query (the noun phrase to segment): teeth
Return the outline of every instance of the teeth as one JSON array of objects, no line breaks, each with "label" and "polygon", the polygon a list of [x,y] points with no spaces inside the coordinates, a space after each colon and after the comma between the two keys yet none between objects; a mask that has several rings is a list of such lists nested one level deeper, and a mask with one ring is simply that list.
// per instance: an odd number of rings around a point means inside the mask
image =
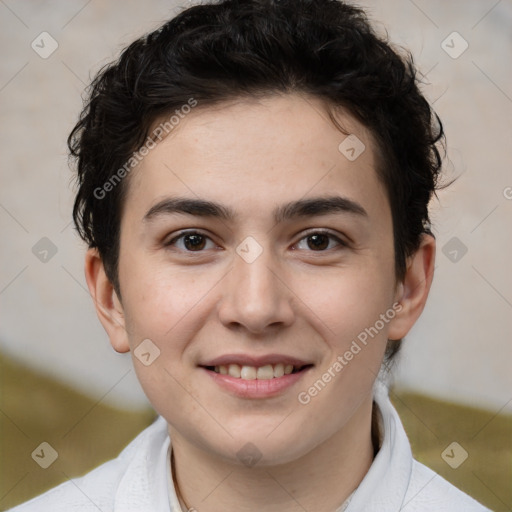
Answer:
[{"label": "teeth", "polygon": [[245,366],[243,366],[241,370],[241,378],[247,380],[255,380],[257,376],[257,371],[255,367]]},{"label": "teeth", "polygon": [[274,378],[274,370],[272,366],[273,365],[267,365],[265,366],[257,368],[256,377],[259,380],[268,380]]},{"label": "teeth", "polygon": [[240,378],[241,376],[241,370],[239,365],[235,364],[231,364],[228,368],[228,375],[229,375],[236,378]]},{"label": "teeth", "polygon": [[268,380],[274,378],[278,378],[292,373],[294,369],[293,365],[279,363],[274,365],[267,365],[260,367],[242,366],[235,364],[215,366],[214,371],[219,374],[228,375],[235,378],[240,378],[246,380]]},{"label": "teeth", "polygon": [[284,365],[281,363],[274,365],[274,377],[282,377],[284,374]]}]

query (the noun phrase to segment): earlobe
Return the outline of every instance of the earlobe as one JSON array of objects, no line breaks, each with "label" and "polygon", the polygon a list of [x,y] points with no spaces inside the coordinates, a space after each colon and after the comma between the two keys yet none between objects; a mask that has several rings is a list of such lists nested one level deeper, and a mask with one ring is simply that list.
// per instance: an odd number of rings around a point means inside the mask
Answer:
[{"label": "earlobe", "polygon": [[434,272],[435,256],[436,244],[435,239],[432,235],[424,234],[418,249],[414,254],[410,256],[407,262],[407,269],[403,281],[398,285],[395,300],[400,303],[401,308],[392,321],[388,333],[388,338],[392,340],[402,339],[410,330],[421,314],[425,306],[431,286]]},{"label": "earlobe", "polygon": [[85,275],[90,294],[93,299],[98,317],[109,337],[111,343],[113,347],[117,352],[124,353],[130,350],[125,324],[123,307],[116,293],[112,284],[106,274],[103,262],[97,249],[92,248],[87,251],[85,259]]}]

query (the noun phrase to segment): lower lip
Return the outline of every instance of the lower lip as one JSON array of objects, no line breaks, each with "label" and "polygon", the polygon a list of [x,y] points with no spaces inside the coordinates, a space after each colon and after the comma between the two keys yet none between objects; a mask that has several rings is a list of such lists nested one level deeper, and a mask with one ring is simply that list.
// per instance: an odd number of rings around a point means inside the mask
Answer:
[{"label": "lower lip", "polygon": [[222,374],[203,368],[204,371],[222,388],[239,397],[252,399],[273,397],[278,395],[298,382],[308,371],[312,367],[309,367],[299,372],[285,375],[284,376],[265,380],[252,379],[254,380],[248,380],[232,377],[228,375]]}]

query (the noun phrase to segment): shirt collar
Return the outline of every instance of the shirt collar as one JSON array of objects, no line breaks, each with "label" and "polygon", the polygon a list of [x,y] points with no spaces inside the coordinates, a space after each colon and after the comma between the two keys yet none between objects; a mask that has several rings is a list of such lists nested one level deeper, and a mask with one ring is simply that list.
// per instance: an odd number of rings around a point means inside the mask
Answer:
[{"label": "shirt collar", "polygon": [[170,444],[166,421],[163,417],[159,417],[152,425],[128,447],[133,454],[131,460],[118,485],[114,500],[114,512],[139,512],[143,510],[150,510],[156,512],[181,512],[180,508],[170,508],[167,482],[168,452]]},{"label": "shirt collar", "polygon": [[388,386],[378,378],[374,386],[374,400],[380,413],[382,442],[379,450],[369,470],[354,493],[346,512],[388,512],[400,510],[406,495],[412,470],[413,459],[409,442],[399,417],[389,398]]}]

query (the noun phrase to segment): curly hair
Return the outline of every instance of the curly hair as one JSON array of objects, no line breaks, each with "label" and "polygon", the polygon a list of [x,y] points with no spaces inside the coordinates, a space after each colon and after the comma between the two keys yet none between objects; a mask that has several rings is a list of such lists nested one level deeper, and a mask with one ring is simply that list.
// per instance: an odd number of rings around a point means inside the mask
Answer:
[{"label": "curly hair", "polygon": [[[362,9],[337,0],[225,0],[188,7],[156,30],[135,41],[122,51],[120,57],[100,70],[89,87],[82,114],[67,140],[71,157],[76,159],[78,189],[73,210],[73,218],[79,234],[90,246],[98,249],[108,276],[119,296],[118,264],[121,212],[128,178],[101,196],[94,192],[114,176],[142,145],[155,122],[193,99],[203,108],[233,99],[296,92],[312,95],[325,101],[332,121],[336,124],[333,111],[341,106],[371,131],[376,142],[377,174],[385,187],[392,212],[396,276],[401,280],[405,274],[407,257],[418,249],[422,233],[429,232],[428,203],[436,190],[442,161],[437,142],[445,142],[442,123],[419,89],[420,80],[411,54],[405,50],[401,54],[384,38],[377,35]],[[389,340],[385,360],[390,361],[399,349],[401,340]]]}]

